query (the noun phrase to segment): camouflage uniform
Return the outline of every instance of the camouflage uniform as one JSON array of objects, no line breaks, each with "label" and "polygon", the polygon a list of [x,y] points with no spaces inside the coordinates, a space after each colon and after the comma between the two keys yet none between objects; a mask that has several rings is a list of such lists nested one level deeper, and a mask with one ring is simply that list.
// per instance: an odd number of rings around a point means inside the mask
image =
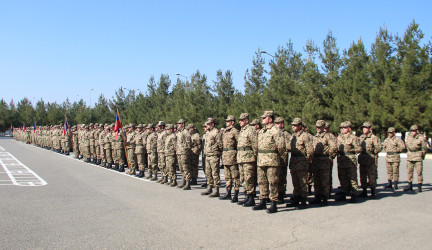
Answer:
[{"label": "camouflage uniform", "polygon": [[89,131],[87,132],[88,134],[89,141],[90,157],[91,161],[95,161],[96,156],[95,153],[95,134],[94,136],[95,130],[93,125],[92,122],[89,126]]},{"label": "camouflage uniform", "polygon": [[[232,126],[227,127],[222,135],[223,152],[222,153],[222,163],[224,166],[224,171],[226,186],[227,190],[231,191],[231,189],[234,185],[234,191],[239,191],[240,186],[240,182],[239,171],[236,158],[237,154],[238,130]],[[234,120],[234,116],[228,116],[227,122],[229,120]]]},{"label": "camouflage uniform", "polygon": [[[331,193],[333,182],[333,161],[336,156],[336,153],[331,160],[331,163],[329,177],[329,185],[330,193]],[[330,123],[326,122],[325,123],[325,129],[327,129],[326,132],[332,141],[334,141],[334,144],[337,145],[337,138],[336,136],[329,132],[330,128]]]},{"label": "camouflage uniform", "polygon": [[97,123],[96,122],[95,132],[94,130],[95,148],[95,155],[96,159],[95,163],[98,164],[102,163],[101,162],[101,155],[100,138],[100,134],[103,130],[102,125],[100,125]]},{"label": "camouflage uniform", "polygon": [[[220,158],[222,147],[222,142],[221,135],[218,129],[213,127],[208,129],[205,138],[206,141],[204,151],[205,155],[206,167],[205,172],[209,189],[210,191],[212,187],[220,188]],[[213,122],[214,124],[214,120],[210,119],[206,123]]]},{"label": "camouflage uniform", "polygon": [[177,180],[176,169],[176,152],[177,138],[176,134],[171,131],[175,128],[172,124],[168,124],[167,127],[167,135],[165,139],[165,157],[166,163],[167,173],[170,178],[170,181],[165,184],[169,184],[173,187],[177,185],[176,178]]},{"label": "camouflage uniform", "polygon": [[83,129],[81,137],[82,139],[82,150],[83,157],[86,162],[89,162],[90,160],[91,155],[90,154],[90,143],[89,139],[90,135],[89,134],[88,127],[86,124],[84,127],[84,131]]},{"label": "camouflage uniform", "polygon": [[[191,179],[191,171],[192,171],[188,156],[189,156],[191,147],[191,137],[188,131],[183,127],[179,128],[176,135],[177,135],[177,143],[176,148],[177,160],[180,171],[183,173],[182,178],[182,184],[178,186],[180,187],[184,187],[188,183],[190,183]],[[185,123],[184,120],[180,119],[178,123],[179,124]]]},{"label": "camouflage uniform", "polygon": [[[408,182],[411,187],[412,191],[412,187],[414,168],[415,168],[418,174],[417,178],[417,182],[419,185],[419,191],[422,192],[421,186],[423,182],[423,177],[422,173],[423,169],[423,161],[425,157],[427,146],[426,139],[422,135],[418,134],[418,127],[415,125],[413,125],[410,130],[412,131],[416,130],[417,132],[416,136],[409,135],[406,140],[407,158],[407,162]],[[408,191],[405,188],[404,191]]]},{"label": "camouflage uniform", "polygon": [[[126,132],[126,143],[127,157],[129,168],[129,174],[131,175],[135,175],[136,173],[136,161],[135,150],[136,146],[135,142],[135,138],[137,134],[137,133],[133,130]],[[131,127],[134,128],[134,126],[133,124],[129,124],[128,129]]]},{"label": "camouflage uniform", "polygon": [[[285,196],[287,185],[287,178],[289,158],[289,154],[288,150],[281,154],[281,160],[280,158],[281,165],[279,171],[279,201],[282,202]],[[280,129],[284,138],[286,146],[286,148],[289,148],[289,145],[292,135],[287,131],[283,128],[284,129]],[[276,124],[280,123],[284,123],[284,119],[282,117],[278,117],[274,120]]]},{"label": "camouflage uniform", "polygon": [[161,120],[158,124],[159,130],[157,133],[157,137],[158,139],[157,144],[158,164],[159,170],[161,171],[162,179],[158,182],[161,182],[168,174],[166,166],[165,151],[165,142],[167,134],[164,128],[165,127],[165,123]]},{"label": "camouflage uniform", "polygon": [[103,129],[99,134],[99,141],[98,139],[100,146],[100,154],[99,152],[100,158],[100,162],[98,163],[102,166],[105,166],[106,162],[107,163],[105,151],[104,147],[105,143],[105,140],[104,142],[107,132],[107,128],[105,126],[108,126],[106,125],[103,127],[101,128]]},{"label": "camouflage uniform", "polygon": [[192,180],[193,184],[196,184],[198,177],[199,157],[201,153],[202,149],[202,141],[198,132],[193,124],[189,124],[188,126],[188,130],[192,128],[194,129],[192,133],[191,134],[191,144],[190,159],[190,163],[192,167]]},{"label": "camouflage uniform", "polygon": [[110,125],[106,132],[104,140],[103,139],[104,143],[105,156],[107,164],[106,168],[111,168],[111,167],[113,163],[112,152],[113,152],[112,147],[112,143],[114,138],[114,134],[111,131],[114,127]]},{"label": "camouflage uniform", "polygon": [[[149,133],[147,137],[146,148],[148,156],[148,167],[149,175],[145,178],[155,180],[157,179],[157,174],[158,170],[157,165],[157,135],[155,131],[149,130]],[[153,124],[149,124],[147,128],[149,129],[153,129],[154,125]],[[155,174],[155,177],[153,177],[153,174]]]},{"label": "camouflage uniform", "polygon": [[[144,177],[145,165],[145,159],[144,155],[146,147],[146,132],[142,131],[137,133],[134,139],[135,139],[135,157],[137,161],[138,169],[140,173],[139,177]],[[138,125],[139,128],[143,128],[143,125],[139,124],[141,125]]]},{"label": "camouflage uniform", "polygon": [[[394,180],[395,182],[395,190],[397,187],[397,183],[399,179],[400,153],[404,151],[405,149],[405,143],[399,138],[394,135],[392,137],[388,137],[384,140],[383,149],[386,153],[386,160],[387,176],[390,186],[389,188],[391,188],[391,181]],[[396,131],[394,128],[390,128],[389,127],[388,132],[392,133]]]}]

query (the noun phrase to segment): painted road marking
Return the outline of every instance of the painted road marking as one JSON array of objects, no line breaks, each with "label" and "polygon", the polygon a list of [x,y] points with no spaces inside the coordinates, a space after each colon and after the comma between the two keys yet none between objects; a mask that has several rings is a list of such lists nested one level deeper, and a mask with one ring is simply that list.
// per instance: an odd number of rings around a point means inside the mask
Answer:
[{"label": "painted road marking", "polygon": [[0,151],[5,151],[5,150],[1,145],[0,147]]},{"label": "painted road marking", "polygon": [[0,152],[0,164],[3,168],[5,172],[0,172],[0,185],[6,185],[29,186],[43,186],[49,184],[39,176],[33,171],[22,163],[11,154],[8,152]]}]

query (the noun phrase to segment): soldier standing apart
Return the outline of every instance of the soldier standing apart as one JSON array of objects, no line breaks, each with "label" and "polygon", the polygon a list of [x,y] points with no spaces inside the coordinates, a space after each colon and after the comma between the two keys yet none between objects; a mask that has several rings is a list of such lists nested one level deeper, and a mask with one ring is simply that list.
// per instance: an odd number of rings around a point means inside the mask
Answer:
[{"label": "soldier standing apart", "polygon": [[291,158],[289,164],[290,172],[294,188],[293,192],[294,198],[292,203],[287,205],[287,207],[295,207],[298,209],[304,209],[307,207],[306,200],[308,193],[308,180],[309,164],[311,163],[313,155],[313,147],[312,142],[306,131],[304,130],[303,123],[301,118],[295,118],[291,124],[292,126],[293,134],[288,148],[291,152]]},{"label": "soldier standing apart", "polygon": [[[286,193],[287,179],[288,159],[289,161],[288,151],[285,151],[281,156],[280,163],[281,161],[281,166],[279,170],[279,183],[278,202],[279,204],[283,204]],[[275,120],[275,126],[280,129],[284,138],[287,149],[288,148],[290,147],[286,144],[289,144],[291,139],[291,134],[287,131],[285,130],[284,123],[284,118],[282,117],[277,117]]]},{"label": "soldier standing apart", "polygon": [[242,113],[239,118],[239,122],[241,127],[238,138],[237,149],[237,162],[239,166],[240,174],[240,178],[242,181],[244,192],[246,196],[244,200],[238,202],[239,205],[243,205],[245,207],[250,207],[255,205],[255,201],[254,198],[255,194],[256,178],[256,160],[258,148],[257,142],[257,133],[252,126],[249,125],[249,113]]},{"label": "soldier standing apart", "polygon": [[[209,195],[209,197],[219,197],[220,177],[220,158],[222,147],[223,147],[222,142],[221,134],[215,126],[215,122],[214,118],[209,118],[206,122],[207,130],[205,138],[206,141],[204,150],[205,152],[205,156],[206,166],[205,170],[207,181],[208,186],[206,191],[202,192],[201,195]],[[213,192],[213,187],[216,189]]]},{"label": "soldier standing apart", "polygon": [[126,137],[126,141],[124,144],[125,148],[126,147],[129,166],[129,175],[135,175],[136,173],[136,165],[135,150],[136,146],[135,142],[136,132],[134,131],[135,127],[135,125],[133,124],[129,124],[127,128]]},{"label": "soldier standing apart", "polygon": [[168,175],[166,167],[165,156],[165,140],[167,135],[165,129],[165,122],[163,121],[159,121],[157,125],[158,126],[157,137],[158,138],[157,143],[158,164],[159,169],[161,173],[161,179],[160,179],[155,182],[163,184],[167,181],[168,181]]},{"label": "soldier standing apart", "polygon": [[350,203],[357,202],[356,195],[358,189],[357,166],[357,162],[356,153],[361,153],[361,147],[360,143],[359,138],[351,133],[351,128],[352,124],[349,120],[340,124],[341,134],[338,136],[337,141],[338,155],[337,159],[338,165],[338,175],[340,180],[342,192],[337,196],[336,201],[346,201],[346,196],[348,193],[351,197]]},{"label": "soldier standing apart", "polygon": [[182,178],[182,183],[176,187],[181,188],[184,190],[190,190],[192,168],[190,164],[189,158],[191,147],[191,137],[189,133],[185,128],[185,120],[181,119],[177,122],[177,143],[176,148],[177,160],[180,171],[183,173]]},{"label": "soldier standing apart", "polygon": [[417,172],[418,192],[422,192],[423,174],[422,176],[423,166],[423,161],[425,157],[427,146],[426,140],[423,136],[419,134],[419,129],[417,125],[412,125],[410,129],[411,133],[406,139],[407,157],[408,186],[404,188],[404,191],[413,191],[412,187],[414,168],[415,168]]},{"label": "soldier standing apart", "polygon": [[[218,199],[224,200],[231,199],[233,203],[238,201],[238,195],[240,187],[240,182],[239,169],[237,163],[237,150],[238,134],[238,130],[234,126],[235,122],[235,118],[233,115],[229,115],[225,121],[226,123],[226,127],[222,136],[223,151],[222,154],[222,164],[224,165],[224,169],[226,188],[226,194]],[[232,187],[234,187],[234,195],[232,198],[231,195]]]},{"label": "soldier standing apart", "polygon": [[269,198],[271,202],[271,207],[267,209],[267,213],[273,213],[277,212],[277,206],[279,187],[279,178],[280,158],[286,149],[285,142],[282,134],[278,128],[274,124],[274,111],[265,111],[261,117],[264,128],[259,131],[258,136],[258,148],[257,167],[258,181],[260,192],[260,200],[259,204],[253,207],[253,210],[261,210],[266,209],[266,203]]},{"label": "soldier standing apart", "polygon": [[165,183],[167,185],[174,187],[177,185],[176,178],[177,180],[176,169],[176,153],[177,137],[175,133],[174,132],[174,125],[172,124],[168,124],[167,127],[167,135],[165,139],[165,158],[167,171],[169,178],[170,176],[170,181]]},{"label": "soldier standing apart", "polygon": [[189,124],[187,128],[191,137],[191,149],[189,157],[190,157],[190,162],[192,169],[192,178],[191,185],[197,185],[198,174],[199,160],[199,155],[201,154],[202,148],[202,142],[199,134],[194,125],[195,124]]},{"label": "soldier standing apart", "polygon": [[154,125],[152,124],[148,124],[147,128],[148,130],[148,134],[147,139],[146,146],[148,157],[148,170],[149,174],[146,178],[146,179],[150,179],[152,181],[156,181],[157,179],[157,171],[158,173],[157,164],[157,135],[155,131],[154,130]]},{"label": "soldier standing apart", "polygon": [[314,181],[315,199],[310,203],[315,204],[320,204],[324,206],[327,206],[331,188],[330,183],[330,178],[332,163],[337,151],[336,141],[330,137],[330,134],[325,132],[324,128],[325,126],[325,120],[318,120],[316,123],[317,133],[313,139],[313,147],[314,151],[313,156],[311,167],[310,167],[314,177]]},{"label": "soldier standing apart", "polygon": [[383,149],[386,153],[386,164],[388,184],[385,188],[392,188],[392,180],[394,180],[394,189],[397,190],[398,188],[399,175],[400,157],[400,153],[405,150],[405,143],[399,138],[395,136],[396,129],[393,126],[388,129],[388,137],[384,141]]},{"label": "soldier standing apart", "polygon": [[137,176],[138,178],[142,178],[144,177],[145,165],[144,151],[145,151],[146,142],[144,139],[143,125],[139,124],[137,127],[136,135],[134,139],[135,141],[135,159],[136,157],[139,173]]},{"label": "soldier standing apart", "polygon": [[377,176],[376,178],[377,168],[377,164],[378,154],[382,149],[381,140],[376,136],[372,132],[372,124],[369,122],[365,122],[362,126],[363,130],[363,135],[360,136],[360,142],[362,150],[358,157],[358,161],[360,166],[360,179],[361,185],[363,190],[361,194],[362,197],[367,197],[367,188],[369,184],[371,191],[371,198],[376,200],[375,188],[376,190],[376,184]]}]

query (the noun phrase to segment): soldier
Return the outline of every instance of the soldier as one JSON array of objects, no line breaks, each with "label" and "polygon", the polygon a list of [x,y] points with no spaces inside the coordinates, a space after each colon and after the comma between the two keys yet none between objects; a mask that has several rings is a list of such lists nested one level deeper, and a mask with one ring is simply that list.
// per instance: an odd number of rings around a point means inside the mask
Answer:
[{"label": "soldier", "polygon": [[387,173],[388,185],[384,188],[392,188],[392,181],[394,178],[394,189],[397,190],[398,188],[399,175],[400,157],[400,153],[405,150],[405,143],[399,138],[395,136],[396,129],[393,126],[388,129],[388,137],[384,141],[383,149],[386,153],[386,163]]},{"label": "soldier", "polygon": [[131,123],[127,126],[126,139],[126,143],[125,141],[124,145],[126,148],[127,157],[129,168],[129,175],[135,175],[136,173],[136,162],[135,153],[136,143],[135,139],[136,135],[135,129],[135,125]]},{"label": "soldier", "polygon": [[[222,141],[221,134],[215,126],[215,122],[214,118],[208,118],[206,122],[207,130],[205,138],[206,141],[204,150],[205,152],[205,158],[207,185],[208,183],[207,190],[201,193],[203,195],[209,195],[209,197],[219,197],[220,177],[220,158],[222,147]],[[213,192],[213,187],[216,189]]]},{"label": "soldier", "polygon": [[[202,168],[204,173],[206,173],[205,157],[205,153],[204,151],[206,139],[205,139],[207,132],[207,126],[205,122],[203,125],[202,148],[201,154],[202,164]],[[207,178],[205,178],[205,181],[202,185],[201,183],[201,187],[207,187]]]},{"label": "soldier", "polygon": [[163,121],[159,121],[157,125],[157,139],[158,137],[157,144],[158,164],[159,169],[161,172],[161,179],[157,180],[156,182],[163,184],[167,182],[168,180],[168,173],[166,168],[165,155],[165,142],[167,134],[166,135],[165,126],[165,122]]},{"label": "soldier", "polygon": [[[287,177],[288,159],[289,161],[288,151],[285,151],[281,156],[280,163],[281,161],[281,166],[279,170],[279,188],[278,203],[283,204],[284,202],[284,198],[286,194]],[[284,125],[284,118],[282,117],[277,117],[275,120],[275,125],[282,133],[285,141],[285,145],[290,143],[291,135],[288,131],[285,130]]]},{"label": "soldier", "polygon": [[[226,187],[227,191],[225,195],[219,198],[222,200],[229,199],[233,202],[237,202],[240,186],[240,182],[239,169],[237,163],[237,152],[238,134],[238,130],[234,126],[235,122],[235,118],[233,115],[229,115],[225,121],[226,123],[226,127],[222,136],[223,151],[222,154],[222,163],[224,166],[224,171]],[[232,198],[231,195],[232,187],[234,187],[234,195]]]},{"label": "soldier", "polygon": [[[311,195],[312,193],[312,187],[314,183],[313,174],[309,167],[308,169],[308,175],[307,180],[308,186],[307,184],[308,195]],[[302,122],[303,130],[309,138],[309,139],[312,143],[314,137],[310,132],[309,134],[308,129],[306,123]]]},{"label": "soldier", "polygon": [[255,130],[257,133],[260,131],[261,127],[260,121],[258,119],[254,119],[250,124]]},{"label": "soldier", "polygon": [[254,195],[255,197],[256,175],[257,171],[256,167],[256,160],[258,149],[257,140],[257,133],[252,126],[249,125],[249,113],[242,113],[239,118],[239,122],[241,127],[238,138],[237,149],[237,162],[239,166],[240,173],[240,177],[246,197],[244,200],[238,202],[239,205],[243,205],[245,207],[250,207],[255,205]]},{"label": "soldier", "polygon": [[371,198],[376,200],[375,188],[376,190],[376,182],[377,164],[378,154],[382,149],[381,140],[376,136],[372,132],[372,124],[369,122],[364,122],[362,126],[363,130],[363,135],[360,136],[360,143],[362,150],[358,158],[358,162],[360,166],[360,177],[361,185],[363,190],[361,194],[362,197],[367,197],[367,188],[369,184],[371,191]]},{"label": "soldier", "polygon": [[175,133],[174,132],[174,126],[173,124],[169,124],[165,127],[167,127],[167,135],[165,139],[165,159],[167,171],[170,181],[165,183],[165,184],[170,186],[173,187],[177,186],[177,182],[176,181],[177,177],[176,172],[176,153],[177,137]]},{"label": "soldier", "polygon": [[145,134],[143,130],[144,126],[141,124],[139,124],[136,129],[136,136],[134,137],[135,143],[135,150],[134,152],[138,167],[139,173],[137,176],[139,178],[143,178],[145,169],[144,154],[146,143],[146,141],[144,141],[144,134]]},{"label": "soldier", "polygon": [[[325,130],[325,132],[335,144],[337,147],[337,137],[333,135],[330,131],[330,124],[329,122],[325,122],[324,132]],[[330,194],[332,190],[333,180],[332,176],[333,170],[333,161],[337,154],[336,154],[331,158],[330,173],[329,180],[329,184]]]},{"label": "soldier", "polygon": [[94,131],[95,133],[94,124],[90,122],[88,132],[89,143],[90,155],[90,161],[91,163],[95,163],[96,162],[95,147],[95,138]]},{"label": "soldier", "polygon": [[104,147],[105,143],[104,141],[106,136],[107,131],[106,130],[107,124],[100,124],[100,128],[99,139],[98,138],[99,143],[99,147],[100,153],[99,152],[100,158],[100,160],[99,165],[103,167],[106,165],[106,156]]},{"label": "soldier", "polygon": [[199,134],[194,125],[195,124],[189,124],[187,128],[191,136],[191,144],[190,159],[190,163],[192,167],[192,178],[191,185],[197,185],[198,174],[199,160],[199,155],[201,154],[202,148],[202,141]]},{"label": "soldier", "polygon": [[72,141],[74,154],[74,158],[78,158],[80,154],[79,150],[78,137],[78,132],[77,125],[76,125],[72,127]]},{"label": "soldier", "polygon": [[150,179],[152,181],[156,181],[157,179],[157,171],[158,173],[157,164],[157,135],[155,131],[154,130],[154,125],[149,123],[147,127],[148,133],[146,145],[146,146],[148,157],[148,170],[149,174],[146,178],[146,179]]},{"label": "soldier", "polygon": [[267,209],[267,213],[273,213],[277,212],[277,206],[279,187],[279,172],[281,155],[285,152],[286,148],[285,142],[282,134],[278,128],[274,124],[274,111],[265,111],[263,115],[261,116],[262,122],[265,127],[258,132],[258,146],[257,167],[258,181],[260,192],[260,200],[259,204],[253,207],[253,210],[262,210],[267,208],[265,204],[269,198],[271,202],[271,207]]},{"label": "soldier", "polygon": [[82,142],[83,147],[82,150],[84,161],[85,162],[90,162],[90,156],[91,158],[90,152],[89,129],[90,128],[86,125],[84,125],[82,133]]},{"label": "soldier", "polygon": [[310,203],[315,204],[322,204],[323,206],[327,206],[328,202],[327,202],[330,195],[330,177],[333,158],[335,157],[337,150],[336,141],[330,137],[330,134],[325,132],[325,120],[318,120],[316,123],[317,134],[313,137],[313,149],[314,149],[312,162],[311,166],[311,170],[313,173],[315,183],[314,187],[315,191],[315,199]]},{"label": "soldier", "polygon": [[189,157],[191,148],[191,137],[189,133],[185,128],[185,120],[181,119],[177,122],[177,143],[176,148],[177,160],[180,171],[183,173],[182,178],[182,183],[176,187],[181,188],[184,190],[190,190],[191,179],[191,175],[192,169],[189,161]]},{"label": "soldier", "polygon": [[123,130],[119,129],[117,137],[117,139],[115,135],[115,130],[114,133],[113,140],[112,145],[113,143],[113,159],[115,166],[114,165],[114,170],[116,170],[120,172],[125,172],[124,167],[126,163],[125,158],[124,140],[123,135],[124,137]]},{"label": "soldier", "polygon": [[313,146],[309,136],[304,128],[304,124],[300,118],[295,118],[291,124],[292,126],[293,134],[288,148],[291,152],[291,156],[289,164],[290,172],[294,189],[293,193],[294,197],[292,203],[287,205],[287,207],[295,207],[298,209],[304,209],[307,207],[306,200],[308,193],[308,176],[309,164],[311,163],[313,155]]},{"label": "soldier", "polygon": [[101,163],[101,155],[100,138],[100,134],[103,130],[103,125],[98,123],[96,123],[95,126],[94,136],[95,142],[95,153],[96,159],[95,163],[96,165],[100,165]]},{"label": "soldier", "polygon": [[423,161],[425,157],[427,146],[426,140],[423,136],[419,134],[419,129],[417,125],[412,125],[410,129],[411,133],[409,135],[406,140],[406,147],[408,152],[407,155],[407,162],[408,182],[408,186],[404,188],[404,191],[413,191],[412,187],[414,168],[415,168],[417,172],[418,192],[422,192],[423,174],[422,176],[423,166]]},{"label": "soldier", "polygon": [[357,166],[357,162],[356,153],[361,153],[361,147],[360,143],[359,138],[351,133],[351,128],[352,124],[349,120],[340,124],[341,134],[338,136],[337,141],[338,155],[337,159],[338,165],[338,174],[341,185],[342,192],[338,194],[337,201],[346,201],[346,196],[348,193],[351,197],[350,203],[357,202],[356,195],[358,189]]},{"label": "soldier", "polygon": [[113,144],[114,135],[113,133],[114,125],[108,125],[105,127],[106,131],[104,140],[104,146],[106,161],[106,166],[104,166],[108,169],[112,169],[113,159],[112,155],[113,151]]}]

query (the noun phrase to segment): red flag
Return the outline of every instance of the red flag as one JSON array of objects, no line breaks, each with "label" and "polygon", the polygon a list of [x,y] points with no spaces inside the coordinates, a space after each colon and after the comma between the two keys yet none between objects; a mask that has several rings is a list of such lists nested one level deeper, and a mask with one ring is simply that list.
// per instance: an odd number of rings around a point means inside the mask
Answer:
[{"label": "red flag", "polygon": [[34,121],[34,125],[33,130],[35,133],[36,129],[36,123]]},{"label": "red flag", "polygon": [[22,130],[23,131],[27,130],[26,129],[25,123],[24,125],[23,123]]},{"label": "red flag", "polygon": [[14,129],[12,125],[12,123],[10,129],[13,133],[13,129]]},{"label": "red flag", "polygon": [[118,138],[118,135],[120,131],[121,126],[122,128],[119,116],[118,109],[117,111],[115,125],[114,129],[115,133],[115,140],[119,139]]},{"label": "red flag", "polygon": [[65,121],[63,130],[65,137],[66,135],[68,130],[68,126],[67,119],[65,119]]}]

